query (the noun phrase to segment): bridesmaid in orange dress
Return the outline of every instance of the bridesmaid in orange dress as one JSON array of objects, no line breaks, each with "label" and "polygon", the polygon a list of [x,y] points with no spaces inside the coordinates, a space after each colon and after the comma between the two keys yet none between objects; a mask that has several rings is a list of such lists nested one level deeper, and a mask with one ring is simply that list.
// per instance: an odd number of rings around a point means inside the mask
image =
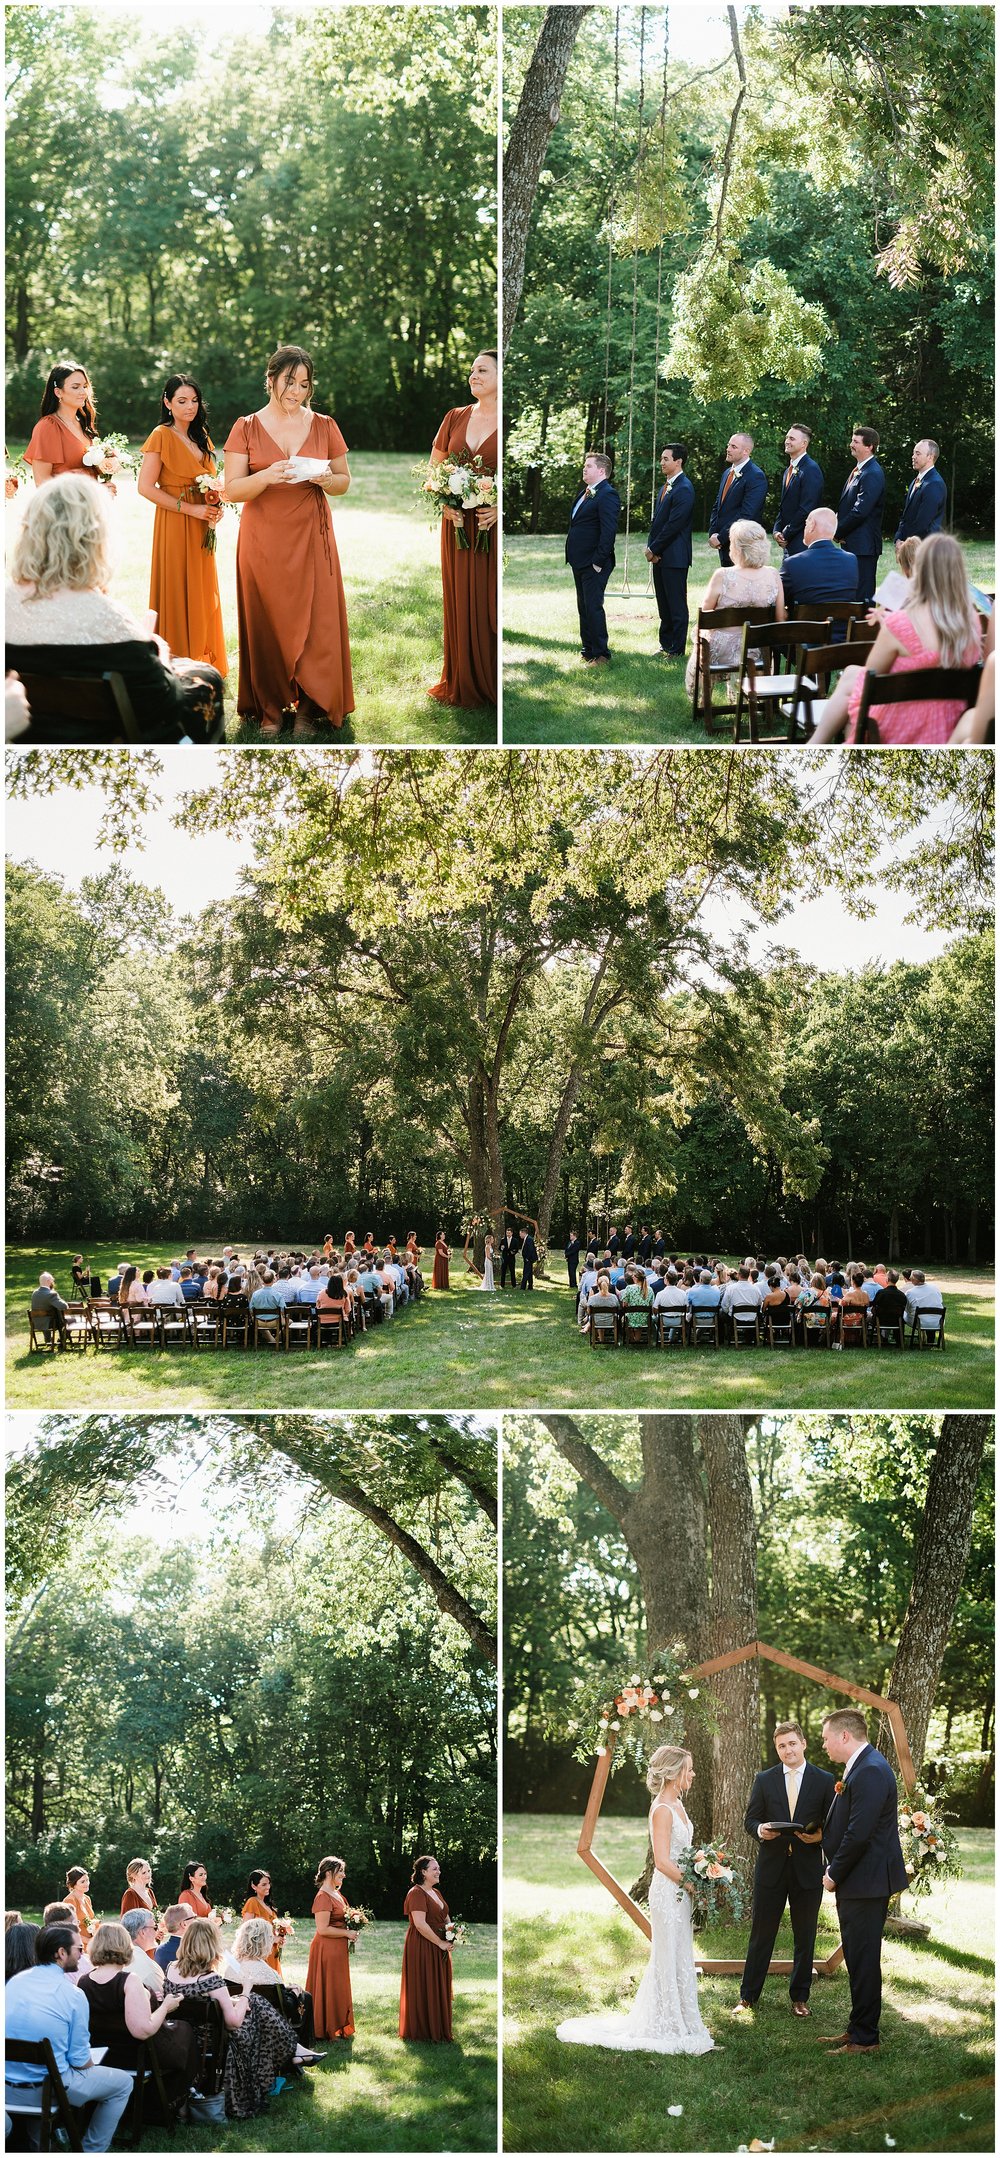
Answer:
[{"label": "bridesmaid in orange dress", "polygon": [[276,1911],[269,1901],[271,1889],[270,1875],[264,1870],[255,1869],[249,1875],[246,1899],[243,1906],[241,1916],[243,1920],[256,1917],[265,1920],[274,1930],[274,1943],[265,1960],[281,1980],[281,1952],[285,1931]]},{"label": "bridesmaid in orange dress", "polygon": [[66,1873],[65,1901],[74,1911],[81,1935],[83,1950],[87,1950],[97,1926],[97,1922],[89,1894],[90,1878],[85,1868],[72,1866]]},{"label": "bridesmaid in orange dress", "polygon": [[177,1901],[186,1906],[197,1918],[214,1918],[214,1909],[205,1892],[207,1884],[207,1870],[201,1862],[189,1862],[185,1869]]},{"label": "bridesmaid in orange dress", "polygon": [[[442,520],[441,555],[443,594],[444,653],[442,677],[428,693],[443,704],[468,708],[497,703],[497,508],[482,506],[474,510],[446,509]],[[484,470],[495,474],[498,468],[497,412],[498,370],[496,353],[484,352],[478,354],[469,377],[474,403],[448,411],[436,435],[431,454],[432,465],[465,454],[480,456]],[[493,533],[488,553],[477,548],[476,540],[480,531]],[[454,527],[464,527],[469,550],[458,547]]]},{"label": "bridesmaid in orange dress", "polygon": [[83,462],[84,456],[97,436],[96,412],[91,385],[86,370],[71,363],[59,363],[51,369],[44,389],[39,418],[25,451],[25,461],[31,465],[36,486],[67,472],[78,472],[97,479],[97,469]]},{"label": "bridesmaid in orange dress", "polygon": [[449,1286],[449,1265],[450,1253],[448,1244],[442,1232],[438,1232],[435,1244],[435,1254],[432,1281],[432,1285],[435,1290],[447,1290]]},{"label": "bridesmaid in orange dress", "polygon": [[321,1859],[316,1876],[317,1892],[311,1905],[317,1928],[310,1949],[305,1989],[312,1999],[316,2037],[332,2039],[349,2039],[355,2034],[349,1960],[350,1945],[359,1936],[344,1923],[348,1905],[341,1891],[346,1869],[345,1862],[335,1855]]},{"label": "bridesmaid in orange dress", "polygon": [[157,628],[174,655],[212,664],[224,678],[228,668],[215,554],[205,546],[206,533],[218,524],[224,512],[187,493],[202,473],[216,474],[215,459],[200,388],[192,377],[176,373],[167,380],[162,394],[160,422],[146,439],[137,485],[139,494],[156,506],[148,604],[157,616]]},{"label": "bridesmaid in orange dress", "polygon": [[126,1866],[127,1889],[122,1896],[120,1910],[122,1915],[131,1910],[139,1908],[155,1913],[157,1909],[152,1882],[151,1865],[144,1859],[135,1859]]},{"label": "bridesmaid in orange dress", "polygon": [[414,1863],[411,1887],[403,1905],[408,1924],[403,1953],[399,2019],[399,2034],[402,2039],[436,2042],[452,2040],[452,1947],[445,1934],[451,1916],[439,1887],[440,1865],[434,1856],[422,1856]]},{"label": "bridesmaid in orange dress", "polygon": [[[347,494],[350,484],[346,443],[333,418],[312,411],[313,362],[301,347],[282,346],[267,363],[268,405],[236,421],[225,445],[225,500],[243,503],[237,552],[237,586],[240,650],[238,715],[257,723],[264,738],[277,739],[287,718],[294,718],[293,739],[316,740],[313,720],[327,720],[338,729],[355,709],[346,608],[332,519],[325,497]],[[326,461],[326,469],[313,478],[297,482],[288,460],[300,456]]]}]

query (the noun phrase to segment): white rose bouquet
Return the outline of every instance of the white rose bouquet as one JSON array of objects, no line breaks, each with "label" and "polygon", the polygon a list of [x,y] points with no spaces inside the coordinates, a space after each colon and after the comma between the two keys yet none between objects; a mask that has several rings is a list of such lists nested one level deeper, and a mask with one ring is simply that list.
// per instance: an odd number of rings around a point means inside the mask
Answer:
[{"label": "white rose bouquet", "polygon": [[104,484],[112,483],[121,472],[135,472],[135,461],[130,451],[127,437],[119,432],[95,439],[84,454],[83,464],[96,472],[98,479]]},{"label": "white rose bouquet", "polygon": [[[485,472],[480,455],[468,455],[465,460],[447,459],[431,466],[429,471],[418,468],[421,479],[421,492],[435,522],[440,522],[446,509],[473,511],[480,507],[497,507],[499,502],[499,491],[495,475]],[[468,551],[471,546],[463,525],[453,526],[457,548]],[[477,533],[475,545],[478,551],[489,551],[490,532],[481,528]]]}]

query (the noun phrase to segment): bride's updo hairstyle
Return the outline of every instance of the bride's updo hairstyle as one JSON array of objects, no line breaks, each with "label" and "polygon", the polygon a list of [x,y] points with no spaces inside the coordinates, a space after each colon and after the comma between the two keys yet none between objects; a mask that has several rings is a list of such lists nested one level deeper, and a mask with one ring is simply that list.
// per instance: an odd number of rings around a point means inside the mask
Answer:
[{"label": "bride's updo hairstyle", "polygon": [[691,1758],[688,1749],[677,1746],[665,1745],[658,1748],[651,1756],[646,1777],[647,1789],[655,1796],[661,1792],[665,1783],[672,1781],[679,1775],[685,1762]]}]

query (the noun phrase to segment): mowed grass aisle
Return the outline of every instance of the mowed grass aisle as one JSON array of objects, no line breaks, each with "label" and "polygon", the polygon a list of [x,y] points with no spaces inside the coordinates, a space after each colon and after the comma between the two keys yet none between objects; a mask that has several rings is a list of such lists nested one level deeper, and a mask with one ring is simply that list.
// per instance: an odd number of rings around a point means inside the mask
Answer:
[{"label": "mowed grass aisle", "polygon": [[[991,1407],[993,1401],[994,1285],[985,1271],[934,1269],[947,1309],[945,1352],[636,1351],[594,1352],[578,1332],[561,1257],[551,1258],[561,1278],[486,1296],[457,1260],[451,1268],[452,1289],[425,1297],[340,1351],[137,1351],[49,1355],[29,1354],[26,1312],[41,1269],[50,1268],[65,1295],[74,1248],[7,1248],[7,1404],[22,1408],[291,1407],[468,1409],[473,1407],[704,1408],[856,1406],[860,1398],[871,1408]],[[211,1256],[219,1245],[185,1232],[173,1246],[132,1240],[86,1247],[90,1264],[106,1279],[121,1256],[145,1266],[175,1258],[180,1244]],[[256,1238],[235,1237],[241,1253],[254,1249]]]},{"label": "mowed grass aisle", "polygon": [[[399,1984],[405,1925],[379,1921],[361,1938],[351,1963],[356,2035],[352,2041],[316,2041],[327,2058],[271,2100],[266,2114],[254,2120],[227,2123],[224,2132],[208,2125],[181,2127],[169,2141],[171,2151],[475,2152],[495,2150],[497,2106],[497,1926],[471,1923],[466,1947],[454,1950],[454,2042],[450,2045],[403,2043],[398,2036]],[[283,1958],[285,1977],[304,1986],[313,1921],[308,1915],[297,1918],[292,1952]],[[158,2149],[158,2129],[147,2129],[142,2149]],[[236,1928],[227,1927],[223,1937],[230,1947]]]},{"label": "mowed grass aisle", "polygon": [[[505,542],[503,620],[503,733],[510,744],[706,743],[704,727],[691,725],[691,700],[684,689],[682,662],[657,657],[658,617],[652,590],[646,593],[645,527],[629,541],[628,564],[631,598],[622,597],[624,546],[621,534],[616,545],[617,564],[605,596],[612,663],[594,669],[582,665],[573,578],[565,562],[562,536],[511,536]],[[705,534],[697,534],[688,587],[692,621],[709,578],[719,561]],[[971,582],[986,590],[994,589],[994,550],[986,541],[963,544]],[[882,571],[894,565],[891,541],[882,556]]]},{"label": "mowed grass aisle", "polygon": [[[350,458],[352,485],[348,495],[333,502],[334,524],[346,592],[356,704],[355,715],[332,738],[341,741],[443,745],[494,743],[498,731],[493,708],[469,711],[441,706],[426,694],[441,672],[442,611],[438,531],[429,529],[426,514],[417,498],[413,470],[421,453],[407,453],[354,453]],[[154,510],[129,479],[121,481],[116,499],[108,502],[112,523],[115,566],[112,594],[141,619],[147,610]],[[237,721],[238,635],[235,572],[238,514],[228,509],[217,531],[217,564],[230,670],[226,685],[226,736],[243,744],[260,740],[259,731]],[[29,482],[6,508],[8,557],[13,532],[32,489]],[[11,457],[20,453],[24,444],[10,445]],[[141,442],[131,446],[138,457]]]},{"label": "mowed grass aisle", "polygon": [[[811,2019],[796,2021],[789,2013],[787,1979],[769,1978],[753,2022],[731,2022],[738,1978],[703,1978],[699,1986],[700,2010],[720,2052],[689,2059],[563,2045],[553,2033],[567,2015],[627,2010],[646,1960],[646,1942],[574,1853],[580,1821],[566,1816],[508,1816],[504,1841],[504,2072],[505,2148],[509,2151],[735,2151],[757,2138],[781,2151],[993,2151],[992,2019],[993,1975],[993,1835],[987,1831],[958,1831],[967,1877],[933,1892],[918,1914],[931,1922],[931,1939],[915,1942],[887,1939],[882,1950],[885,1997],[880,2054],[828,2060],[818,2038],[844,2029],[849,1999],[844,1969],[812,1986]],[[617,1878],[628,1885],[640,1868],[645,1840],[644,1820],[602,1819],[594,1845]],[[743,1955],[746,1931],[698,1935],[698,1947],[706,1956]],[[826,1897],[816,1951],[828,1954],[838,1939]],[[778,1940],[778,1955],[791,1954],[787,1922]]]}]

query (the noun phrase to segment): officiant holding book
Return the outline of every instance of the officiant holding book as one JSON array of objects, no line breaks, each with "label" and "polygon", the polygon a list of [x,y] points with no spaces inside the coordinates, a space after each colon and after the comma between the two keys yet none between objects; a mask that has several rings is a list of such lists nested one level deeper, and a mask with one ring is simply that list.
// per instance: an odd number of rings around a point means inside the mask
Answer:
[{"label": "officiant holding book", "polygon": [[817,1922],[823,1894],[823,1824],[836,1795],[833,1776],[807,1762],[804,1735],[796,1721],[777,1723],[773,1735],[778,1764],[756,1775],[746,1810],[745,1827],[758,1841],[751,1932],[735,2016],[750,2012],[762,1991],[782,1917],[787,1905],[793,1930],[794,1958],[789,1987],[792,2015],[808,2018]]}]

